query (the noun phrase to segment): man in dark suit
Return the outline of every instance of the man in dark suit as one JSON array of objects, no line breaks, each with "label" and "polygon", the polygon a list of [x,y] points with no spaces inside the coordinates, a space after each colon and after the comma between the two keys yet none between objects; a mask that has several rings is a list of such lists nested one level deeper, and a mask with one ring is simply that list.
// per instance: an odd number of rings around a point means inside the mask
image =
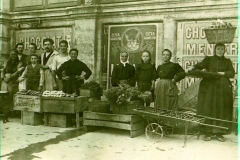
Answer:
[{"label": "man in dark suit", "polygon": [[[18,53],[17,57],[22,67],[18,70],[20,70],[19,72],[19,76],[21,76],[25,68],[29,63],[29,56],[25,54],[23,54],[24,46],[24,44],[22,43],[17,43],[15,47],[15,49],[16,49]],[[22,81],[24,82],[20,82],[19,85],[19,90],[23,90],[26,89],[26,81]]]},{"label": "man in dark suit", "polygon": [[25,54],[23,54],[24,46],[24,44],[22,43],[17,43],[15,47],[15,48],[18,52],[18,58],[20,62],[21,62],[23,67],[26,67],[28,65],[29,61],[29,56]]}]

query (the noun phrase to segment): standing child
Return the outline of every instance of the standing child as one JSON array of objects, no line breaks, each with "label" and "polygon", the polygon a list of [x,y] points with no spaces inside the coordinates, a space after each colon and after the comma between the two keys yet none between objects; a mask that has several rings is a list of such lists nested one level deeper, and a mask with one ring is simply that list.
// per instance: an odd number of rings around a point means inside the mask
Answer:
[{"label": "standing child", "polygon": [[42,91],[42,90],[44,79],[42,67],[43,67],[42,65],[38,64],[38,58],[39,58],[36,54],[32,54],[30,57],[30,64],[25,69],[21,77],[19,77],[18,81],[20,82],[26,79],[26,89],[29,90]]},{"label": "standing child", "polygon": [[[137,65],[135,75],[136,85],[139,89],[139,90],[143,92],[147,91],[151,91],[153,93],[155,82],[155,81],[157,74],[156,69],[154,64],[151,64],[151,55],[149,51],[145,50],[142,53],[142,57],[141,64],[139,64]],[[146,105],[149,106],[150,104],[150,102],[147,102]]]}]

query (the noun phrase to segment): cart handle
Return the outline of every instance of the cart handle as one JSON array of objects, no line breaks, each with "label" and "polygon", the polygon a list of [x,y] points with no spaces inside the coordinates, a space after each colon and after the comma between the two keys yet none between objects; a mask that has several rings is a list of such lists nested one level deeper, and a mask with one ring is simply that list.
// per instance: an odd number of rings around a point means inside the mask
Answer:
[{"label": "cart handle", "polygon": [[218,128],[229,130],[227,129],[229,128],[225,127],[217,126],[213,125],[200,123],[200,125],[213,127]]},{"label": "cart handle", "polygon": [[210,117],[200,115],[196,115],[207,119],[209,119],[219,121],[230,123],[232,123],[239,124],[237,122],[224,120],[220,119],[218,119]]}]

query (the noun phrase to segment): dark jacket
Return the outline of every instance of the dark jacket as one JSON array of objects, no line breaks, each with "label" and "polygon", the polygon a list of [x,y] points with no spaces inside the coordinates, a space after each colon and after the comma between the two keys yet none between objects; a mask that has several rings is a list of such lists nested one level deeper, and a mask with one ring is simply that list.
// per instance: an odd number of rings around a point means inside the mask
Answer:
[{"label": "dark jacket", "polygon": [[124,67],[122,63],[115,65],[112,72],[111,80],[112,86],[118,86],[120,80],[125,80],[128,82],[126,83],[132,86],[135,86],[135,82],[134,78],[135,70],[134,66],[131,65],[127,63],[125,67]]}]

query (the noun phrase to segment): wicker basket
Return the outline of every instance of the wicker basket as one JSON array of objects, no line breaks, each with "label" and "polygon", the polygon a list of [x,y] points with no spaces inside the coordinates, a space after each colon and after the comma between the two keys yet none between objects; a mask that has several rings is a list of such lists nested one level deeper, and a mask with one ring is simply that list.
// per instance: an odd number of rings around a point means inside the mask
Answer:
[{"label": "wicker basket", "polygon": [[111,108],[113,113],[116,114],[126,114],[126,115],[130,114],[134,114],[136,113],[132,110],[138,108],[142,105],[139,101],[130,101],[128,102],[127,102],[123,104],[119,105],[115,104],[111,104]]},{"label": "wicker basket", "polygon": [[93,101],[88,102],[88,111],[94,112],[105,113],[109,113],[110,111],[110,105],[108,101],[95,100],[91,100]]},{"label": "wicker basket", "polygon": [[204,29],[208,43],[212,44],[223,43],[232,43],[234,38],[235,30],[236,32],[236,27],[232,27],[234,28],[218,29]]}]

